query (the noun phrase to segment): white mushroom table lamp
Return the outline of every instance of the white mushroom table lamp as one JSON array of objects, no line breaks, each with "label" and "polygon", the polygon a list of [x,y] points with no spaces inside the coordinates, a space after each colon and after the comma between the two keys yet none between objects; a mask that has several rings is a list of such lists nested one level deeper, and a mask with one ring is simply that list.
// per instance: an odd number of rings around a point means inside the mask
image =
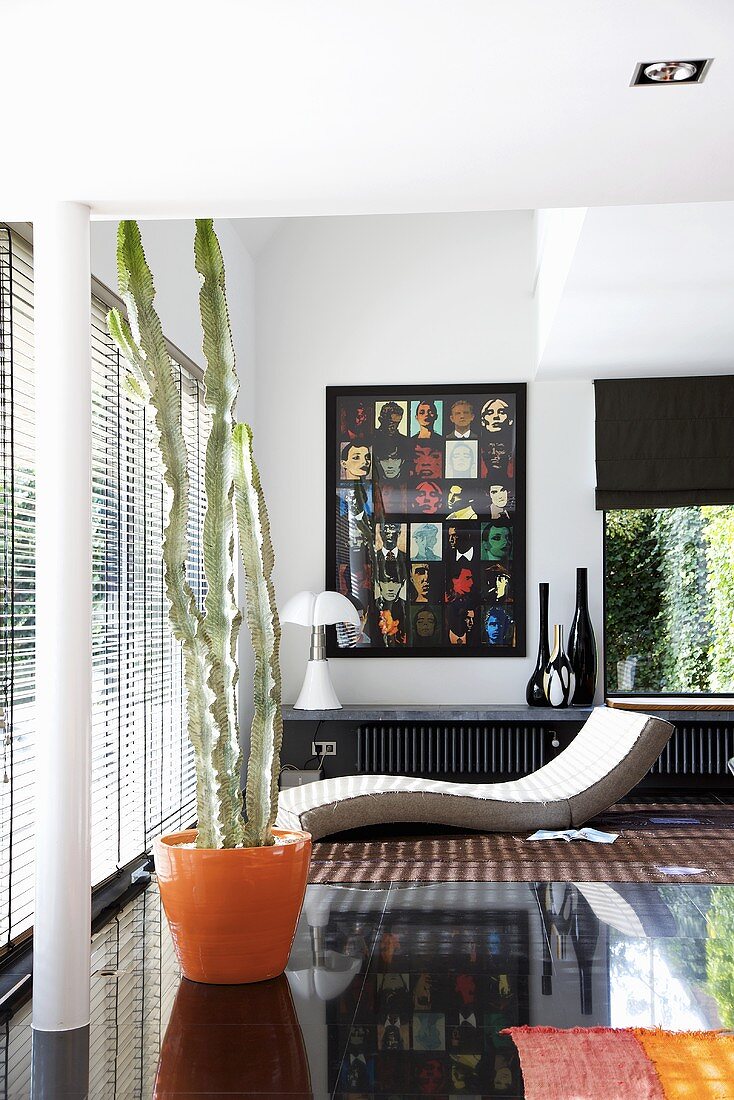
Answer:
[{"label": "white mushroom table lamp", "polygon": [[309,659],[302,688],[293,709],[312,710],[342,709],[331,682],[326,654],[325,626],[340,623],[348,623],[359,629],[360,621],[358,611],[346,596],[332,591],[324,591],[317,595],[309,591],[301,591],[288,600],[280,615],[282,621],[311,627],[311,641]]}]

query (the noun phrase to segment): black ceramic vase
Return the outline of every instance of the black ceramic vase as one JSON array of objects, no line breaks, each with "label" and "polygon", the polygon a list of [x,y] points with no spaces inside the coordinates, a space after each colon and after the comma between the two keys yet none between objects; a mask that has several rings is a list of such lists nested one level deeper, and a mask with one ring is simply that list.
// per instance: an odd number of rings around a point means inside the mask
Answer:
[{"label": "black ceramic vase", "polygon": [[588,609],[587,568],[577,568],[576,607],[568,641],[568,655],[575,678],[575,685],[572,701],[574,705],[593,705],[597,675],[597,648]]},{"label": "black ceramic vase", "polygon": [[548,639],[548,615],[549,587],[548,583],[539,583],[539,599],[540,617],[538,654],[535,668],[527,684],[526,691],[526,701],[529,706],[547,706],[547,701],[543,684],[543,678],[545,670],[550,658]]},{"label": "black ceramic vase", "polygon": [[543,682],[547,705],[558,708],[569,707],[574,689],[574,674],[569,660],[563,648],[563,627],[557,623],[554,627],[554,640],[550,658],[544,671]]}]

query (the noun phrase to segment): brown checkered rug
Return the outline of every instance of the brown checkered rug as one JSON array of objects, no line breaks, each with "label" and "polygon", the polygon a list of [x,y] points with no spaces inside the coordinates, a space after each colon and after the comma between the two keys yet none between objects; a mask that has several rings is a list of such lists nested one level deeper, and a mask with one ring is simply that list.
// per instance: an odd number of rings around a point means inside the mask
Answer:
[{"label": "brown checkered rug", "polygon": [[734,803],[713,796],[699,799],[672,797],[622,802],[587,824],[621,835],[612,845],[559,841],[527,842],[526,835],[465,833],[453,830],[414,831],[405,826],[356,831],[315,842],[309,882],[320,883],[485,881],[568,881],[734,883]]}]

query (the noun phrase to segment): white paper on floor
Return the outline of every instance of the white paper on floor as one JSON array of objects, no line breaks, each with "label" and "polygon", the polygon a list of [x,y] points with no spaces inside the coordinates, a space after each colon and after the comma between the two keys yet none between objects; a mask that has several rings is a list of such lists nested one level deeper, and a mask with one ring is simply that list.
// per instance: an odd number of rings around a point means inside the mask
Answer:
[{"label": "white paper on floor", "polygon": [[706,873],[706,869],[699,868],[672,866],[656,867],[659,872],[670,875],[694,875]]},{"label": "white paper on floor", "polygon": [[531,840],[563,840],[569,842],[575,840],[586,840],[594,843],[611,844],[618,838],[619,834],[606,832],[588,827],[580,829],[552,830],[538,830],[526,839]]},{"label": "white paper on floor", "polygon": [[683,825],[694,824],[701,824],[700,819],[694,818],[652,816],[648,819],[651,823],[660,824],[679,824]]}]

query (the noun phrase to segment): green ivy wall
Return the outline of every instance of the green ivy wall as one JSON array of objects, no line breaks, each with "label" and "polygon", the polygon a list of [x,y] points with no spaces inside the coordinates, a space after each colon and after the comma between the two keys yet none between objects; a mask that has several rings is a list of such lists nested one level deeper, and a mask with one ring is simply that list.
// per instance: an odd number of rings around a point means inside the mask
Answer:
[{"label": "green ivy wall", "polygon": [[[645,693],[723,693],[734,691],[734,506],[711,506],[673,509],[613,511],[606,514],[606,617],[605,646],[608,689]],[[621,684],[619,662],[634,663],[634,683]]]}]

